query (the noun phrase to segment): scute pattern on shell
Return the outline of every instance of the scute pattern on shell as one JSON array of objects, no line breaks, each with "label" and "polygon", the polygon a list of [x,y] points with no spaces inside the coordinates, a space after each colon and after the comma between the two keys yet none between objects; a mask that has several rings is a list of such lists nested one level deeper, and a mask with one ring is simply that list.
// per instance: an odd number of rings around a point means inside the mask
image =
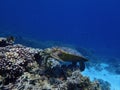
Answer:
[{"label": "scute pattern on shell", "polygon": [[76,50],[71,48],[65,47],[56,47],[59,49],[67,53],[79,56],[82,56],[82,54]]},{"label": "scute pattern on shell", "polygon": [[62,61],[66,60],[71,61],[77,61],[75,62],[80,61],[82,60],[83,61],[88,61],[88,59],[84,57],[81,53],[76,50],[66,47],[56,47],[58,46],[50,48],[45,49],[46,54],[47,53],[51,55],[50,56],[57,59],[58,60]]}]

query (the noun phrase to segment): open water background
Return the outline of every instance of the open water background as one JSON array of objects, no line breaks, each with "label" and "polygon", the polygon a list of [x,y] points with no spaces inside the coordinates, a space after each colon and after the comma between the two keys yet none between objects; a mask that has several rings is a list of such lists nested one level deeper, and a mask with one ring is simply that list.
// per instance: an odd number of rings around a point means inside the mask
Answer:
[{"label": "open water background", "polygon": [[105,55],[109,56],[120,57],[120,1],[118,0],[0,0],[0,33],[10,33],[18,35],[24,37],[32,38],[39,41],[57,41],[69,44],[73,44],[79,46],[77,47],[82,47],[91,48],[97,53],[101,55]]}]

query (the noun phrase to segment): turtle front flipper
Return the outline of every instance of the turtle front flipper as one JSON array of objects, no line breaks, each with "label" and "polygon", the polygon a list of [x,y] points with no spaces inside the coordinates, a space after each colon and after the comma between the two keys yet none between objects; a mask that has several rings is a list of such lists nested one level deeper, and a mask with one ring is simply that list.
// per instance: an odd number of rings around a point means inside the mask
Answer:
[{"label": "turtle front flipper", "polygon": [[81,72],[85,70],[85,62],[83,61],[79,61],[80,66],[79,67],[81,71]]}]

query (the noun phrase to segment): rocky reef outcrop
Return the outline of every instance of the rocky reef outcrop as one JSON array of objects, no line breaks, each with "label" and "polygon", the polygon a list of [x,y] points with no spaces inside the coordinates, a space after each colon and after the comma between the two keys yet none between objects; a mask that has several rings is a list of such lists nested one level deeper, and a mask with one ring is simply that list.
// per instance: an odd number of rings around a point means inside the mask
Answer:
[{"label": "rocky reef outcrop", "polygon": [[[96,79],[96,81],[90,81],[89,77],[83,76],[81,73],[81,72],[77,66],[73,67],[70,65],[65,65],[55,59],[56,58],[50,57],[46,57],[47,55],[44,51],[43,49],[37,49],[21,45],[22,44],[15,44],[13,45],[9,45],[2,47],[0,47],[0,90],[101,90],[101,88],[99,83]],[[46,61],[47,58],[47,63]]]}]

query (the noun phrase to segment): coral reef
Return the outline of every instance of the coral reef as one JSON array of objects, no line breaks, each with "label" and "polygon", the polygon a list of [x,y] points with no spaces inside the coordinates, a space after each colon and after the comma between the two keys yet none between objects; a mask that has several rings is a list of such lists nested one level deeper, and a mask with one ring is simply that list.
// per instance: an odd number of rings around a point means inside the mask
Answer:
[{"label": "coral reef", "polygon": [[2,37],[0,37],[0,47],[3,47],[8,45],[12,45],[14,42],[15,38],[12,36],[10,36],[6,38]]},{"label": "coral reef", "polygon": [[[21,45],[19,44],[16,45],[12,45],[11,47],[11,45],[4,47],[0,47],[0,52],[1,50],[0,55],[0,75],[4,77],[5,77],[4,80],[3,84],[4,83],[6,83],[13,82],[13,80],[14,80],[19,76],[23,74],[23,72],[28,71],[29,71],[29,70],[32,66],[34,62],[33,59],[34,52],[35,53],[38,51]],[[9,82],[8,81],[9,79]]]},{"label": "coral reef", "polygon": [[[101,90],[100,85],[98,81],[95,81],[91,82],[89,78],[82,75],[80,69],[77,67],[71,68],[71,65],[62,65],[61,62],[57,61],[56,58],[52,57],[46,57],[49,55],[45,53],[44,50],[40,49],[36,49],[29,47],[24,46],[19,44],[15,44],[13,45],[9,45],[2,47],[0,47],[0,90]],[[47,58],[47,63],[46,61]],[[48,66],[45,66],[46,65]]]},{"label": "coral reef", "polygon": [[80,73],[79,71],[75,71],[71,74],[73,75],[69,77],[68,78],[67,80],[63,80],[58,78],[49,77],[49,78],[43,75],[43,76],[38,75],[40,74],[33,74],[26,72],[21,76],[17,79],[13,87],[12,88],[13,90],[17,90],[15,89],[20,90],[100,90],[99,83],[97,81],[93,82],[90,82],[89,78],[87,77],[83,77]]}]

